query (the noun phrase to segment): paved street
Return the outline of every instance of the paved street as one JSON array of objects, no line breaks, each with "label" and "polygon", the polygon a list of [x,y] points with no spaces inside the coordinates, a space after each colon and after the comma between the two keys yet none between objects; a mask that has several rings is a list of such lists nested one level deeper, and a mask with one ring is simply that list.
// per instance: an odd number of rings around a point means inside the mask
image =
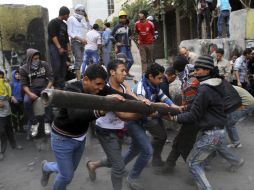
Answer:
[{"label": "paved street", "polygon": [[[25,135],[18,134],[18,140],[24,147],[23,151],[8,149],[4,161],[0,162],[0,190],[44,190],[50,190],[54,175],[52,175],[49,184],[45,189],[40,186],[40,177],[41,173],[40,166],[41,161],[45,159],[50,160],[54,160],[53,156],[50,150],[50,146],[48,143],[46,149],[40,152],[36,149],[35,142],[25,140]],[[238,126],[243,147],[239,149],[234,149],[235,152],[242,155],[246,160],[246,164],[236,173],[231,173],[227,172],[228,163],[219,156],[212,162],[212,170],[208,172],[208,177],[215,190],[253,190],[254,184],[254,166],[252,162],[254,157],[254,143],[253,139],[254,131],[253,124],[254,120],[253,116],[241,122],[239,128]],[[92,138],[87,144],[86,153],[84,154],[73,181],[69,187],[70,190],[77,190],[81,189],[90,190],[108,190],[112,189],[110,179],[110,169],[104,168],[100,168],[97,173],[97,179],[95,183],[90,182],[88,178],[88,173],[86,169],[85,164],[88,159],[100,159],[104,154],[99,143],[96,139]],[[195,190],[195,186],[190,185],[190,178],[185,164],[181,158],[177,164],[175,173],[170,176],[160,176],[153,174],[152,168],[150,166],[146,168],[142,175],[141,179],[145,186],[145,190],[169,190]],[[165,146],[163,156],[165,159],[171,148],[171,144],[170,143]],[[169,131],[169,140],[172,140],[176,133],[177,132]],[[127,166],[127,168],[131,168],[132,163]],[[125,184],[124,190],[128,189]],[[127,146],[125,144],[124,149],[126,150]]]}]

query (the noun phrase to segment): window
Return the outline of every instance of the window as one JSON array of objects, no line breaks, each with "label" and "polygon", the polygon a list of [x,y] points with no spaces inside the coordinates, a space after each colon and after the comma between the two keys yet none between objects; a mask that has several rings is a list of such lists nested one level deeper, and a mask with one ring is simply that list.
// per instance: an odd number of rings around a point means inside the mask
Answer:
[{"label": "window", "polygon": [[110,15],[114,13],[114,0],[107,0],[108,4],[108,15]]}]

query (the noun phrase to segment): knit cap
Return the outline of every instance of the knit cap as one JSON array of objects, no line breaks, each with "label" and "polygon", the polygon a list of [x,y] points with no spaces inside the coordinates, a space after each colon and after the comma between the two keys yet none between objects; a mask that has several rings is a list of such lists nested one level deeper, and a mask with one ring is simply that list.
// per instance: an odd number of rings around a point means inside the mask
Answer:
[{"label": "knit cap", "polygon": [[201,55],[203,56],[199,56],[195,63],[194,69],[195,67],[195,69],[197,68],[201,68],[213,70],[214,68],[214,63],[213,58],[209,55]]}]

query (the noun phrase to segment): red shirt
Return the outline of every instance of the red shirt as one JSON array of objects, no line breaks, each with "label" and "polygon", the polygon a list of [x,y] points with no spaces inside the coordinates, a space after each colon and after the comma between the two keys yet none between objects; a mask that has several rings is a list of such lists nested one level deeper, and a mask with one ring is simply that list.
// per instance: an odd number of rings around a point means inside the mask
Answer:
[{"label": "red shirt", "polygon": [[139,21],[136,22],[135,25],[136,32],[138,33],[138,38],[139,44],[152,44],[154,39],[154,29],[155,31],[154,25],[151,21],[147,20],[143,23]]}]

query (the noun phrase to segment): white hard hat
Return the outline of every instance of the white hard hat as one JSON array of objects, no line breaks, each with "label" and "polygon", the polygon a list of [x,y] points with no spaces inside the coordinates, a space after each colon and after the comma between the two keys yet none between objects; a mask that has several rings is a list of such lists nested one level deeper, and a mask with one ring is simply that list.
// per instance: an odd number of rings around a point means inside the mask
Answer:
[{"label": "white hard hat", "polygon": [[153,21],[154,20],[153,16],[149,16],[148,15],[147,20]]}]

